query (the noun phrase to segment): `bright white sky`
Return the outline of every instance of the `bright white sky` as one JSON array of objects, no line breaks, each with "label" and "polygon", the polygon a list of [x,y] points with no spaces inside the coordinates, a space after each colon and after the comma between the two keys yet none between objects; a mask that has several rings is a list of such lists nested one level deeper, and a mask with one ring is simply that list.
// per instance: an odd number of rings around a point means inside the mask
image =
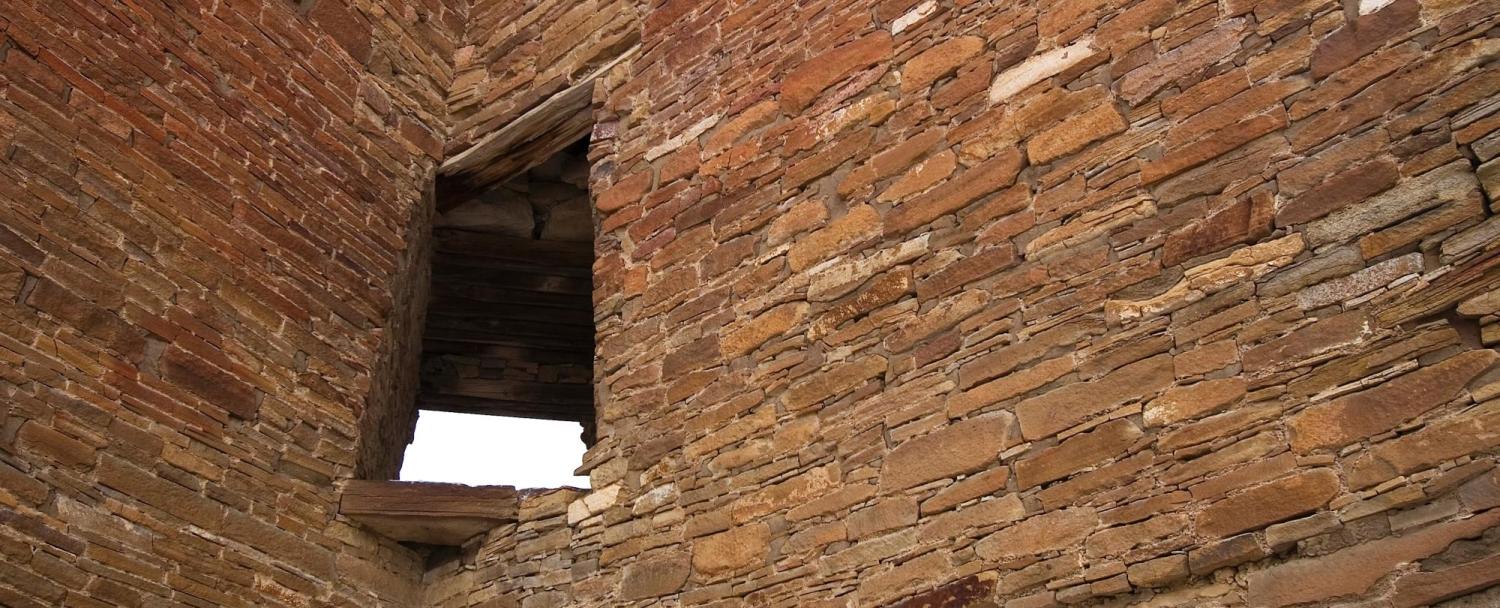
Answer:
[{"label": "bright white sky", "polygon": [[580,438],[581,427],[578,423],[420,410],[413,443],[408,447],[399,480],[447,482],[474,485],[511,485],[521,488],[590,487],[588,478],[571,474],[581,462],[585,447]]}]

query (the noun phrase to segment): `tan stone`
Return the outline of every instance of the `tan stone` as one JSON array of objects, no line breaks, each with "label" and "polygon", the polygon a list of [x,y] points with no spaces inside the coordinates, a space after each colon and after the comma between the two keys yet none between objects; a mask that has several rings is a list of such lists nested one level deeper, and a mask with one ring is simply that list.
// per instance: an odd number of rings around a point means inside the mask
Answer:
[{"label": "tan stone", "polygon": [[1138,587],[1164,587],[1188,578],[1189,574],[1188,556],[1184,554],[1175,554],[1129,565],[1127,572],[1127,577],[1130,583]]},{"label": "tan stone", "polygon": [[1032,164],[1045,164],[1065,155],[1078,151],[1091,143],[1124,131],[1128,125],[1120,114],[1111,104],[1103,104],[1068,118],[1058,125],[1037,134],[1028,140],[1027,153]]},{"label": "tan stone", "polygon": [[920,507],[921,513],[924,517],[947,510],[964,502],[994,493],[1005,488],[1010,475],[1009,468],[1002,467],[991,469],[966,477],[943,488],[930,498],[922,502]]},{"label": "tan stone", "polygon": [[884,232],[887,237],[905,234],[942,216],[956,212],[987,195],[997,191],[1013,182],[1023,166],[1023,158],[1019,150],[1011,149],[1000,153],[993,158],[970,168],[949,179],[941,185],[899,205],[886,214]]},{"label": "tan stone", "polygon": [[1303,326],[1284,336],[1246,350],[1243,356],[1243,365],[1246,372],[1255,373],[1281,370],[1298,366],[1309,360],[1315,360],[1325,352],[1357,344],[1368,335],[1371,329],[1367,314],[1362,311],[1352,311],[1317,320],[1313,323]]},{"label": "tan stone", "polygon": [[809,271],[808,299],[817,302],[830,301],[850,292],[871,278],[897,265],[914,259],[928,252],[928,235],[922,235],[897,245],[841,260],[836,259],[817,266]]},{"label": "tan stone", "polygon": [[771,534],[768,524],[757,522],[736,527],[720,533],[701,538],[693,542],[691,563],[695,572],[711,579],[756,566],[766,560]]},{"label": "tan stone", "polygon": [[1142,431],[1129,419],[1119,419],[1105,423],[1092,431],[1071,437],[1055,446],[1024,457],[1014,463],[1017,481],[1021,490],[1066,477],[1086,468],[1119,456],[1138,439],[1142,436]]},{"label": "tan stone", "polygon": [[904,93],[923,89],[938,79],[953,72],[971,57],[979,53],[984,47],[984,40],[976,36],[961,36],[937,44],[908,60],[901,69],[901,89]]},{"label": "tan stone", "polygon": [[1060,73],[1094,55],[1091,38],[1083,38],[1067,46],[1053,49],[1036,55],[996,76],[989,90],[988,99],[991,104],[997,104],[1005,101],[1035,84]]},{"label": "tan stone", "polygon": [[1385,288],[1403,277],[1414,276],[1424,271],[1422,253],[1416,252],[1389,259],[1349,275],[1308,287],[1299,292],[1297,302],[1302,309],[1309,310],[1359,297],[1376,290]]},{"label": "tan stone", "polygon": [[637,559],[623,566],[620,582],[620,597],[629,600],[638,600],[666,595],[680,590],[686,582],[691,573],[688,555],[676,551]]},{"label": "tan stone", "polygon": [[830,398],[841,395],[883,374],[887,368],[887,361],[883,356],[871,355],[855,361],[835,365],[792,386],[782,396],[782,403],[790,410],[800,410],[820,403]]},{"label": "tan stone", "polygon": [[843,216],[830,222],[829,225],[794,241],[787,253],[788,265],[795,271],[803,270],[825,259],[832,257],[865,240],[879,235],[880,227],[880,216],[870,205],[859,205],[852,208]]},{"label": "tan stone", "polygon": [[1417,431],[1377,445],[1367,453],[1357,456],[1349,465],[1348,481],[1350,486],[1357,489],[1366,488],[1403,474],[1413,473],[1439,464],[1500,445],[1500,400],[1490,400],[1449,419],[1434,422]]},{"label": "tan stone", "polygon": [[731,328],[727,328],[720,340],[720,349],[724,357],[731,358],[748,353],[772,338],[782,334],[805,319],[809,308],[806,302],[794,302],[781,305],[764,312],[751,319],[747,319]]},{"label": "tan stone", "polygon": [[908,497],[896,497],[880,499],[871,506],[856,510],[849,515],[846,521],[849,538],[859,539],[876,535],[880,533],[911,525],[917,521],[918,507],[916,500]]},{"label": "tan stone", "polygon": [[[971,534],[977,529],[998,525],[1022,519],[1027,512],[1018,494],[1007,494],[1000,497],[965,505],[955,510],[924,520],[920,527],[919,541],[924,542],[939,540],[950,542],[963,536]],[[924,515],[930,512],[924,507]]]},{"label": "tan stone", "polygon": [[1428,209],[1453,201],[1463,200],[1477,191],[1478,183],[1467,161],[1456,161],[1414,177],[1408,178],[1388,190],[1352,205],[1340,209],[1308,224],[1304,231],[1308,244],[1315,247],[1346,240],[1369,233]]},{"label": "tan stone", "polygon": [[839,480],[838,472],[828,465],[814,468],[775,484],[764,487],[735,501],[730,510],[732,519],[736,523],[748,522],[770,513],[803,505],[818,497],[829,493],[836,485]]},{"label": "tan stone", "polygon": [[1186,269],[1181,280],[1157,296],[1137,301],[1109,300],[1106,304],[1106,311],[1113,319],[1130,320],[1174,311],[1230,287],[1252,281],[1292,262],[1305,248],[1300,234],[1292,234],[1275,240],[1245,247],[1235,251],[1228,256]]},{"label": "tan stone", "polygon": [[1288,420],[1292,447],[1300,452],[1341,447],[1353,441],[1389,430],[1399,424],[1446,403],[1458,396],[1466,383],[1500,359],[1500,353],[1490,350],[1464,352],[1438,363],[1396,377],[1370,389],[1311,406]]},{"label": "tan stone", "polygon": [[1196,532],[1208,538],[1222,538],[1244,531],[1256,529],[1313,511],[1328,503],[1340,490],[1338,475],[1330,469],[1321,468],[1309,470],[1231,495],[1204,508],[1197,518]]},{"label": "tan stone", "polygon": [[1171,388],[1146,405],[1144,412],[1144,424],[1149,427],[1168,425],[1218,411],[1237,401],[1247,393],[1247,384],[1242,378],[1232,377],[1199,382],[1191,385]]},{"label": "tan stone", "polygon": [[1016,406],[1016,415],[1023,436],[1030,441],[1047,437],[1129,401],[1152,395],[1168,386],[1173,380],[1171,355],[1158,356],[1124,366],[1094,381],[1069,384],[1035,397],[1023,401]]},{"label": "tan stone", "polygon": [[1247,580],[1249,605],[1258,608],[1273,608],[1322,602],[1333,598],[1357,595],[1366,592],[1400,566],[1438,553],[1458,539],[1475,536],[1500,524],[1500,510],[1491,510],[1473,517],[1434,525],[1404,534],[1376,540],[1346,548],[1327,555],[1290,561],[1250,574]]},{"label": "tan stone", "polygon": [[914,166],[879,194],[877,200],[884,202],[900,202],[915,194],[922,192],[948,178],[958,166],[956,155],[950,150],[943,150]]},{"label": "tan stone", "polygon": [[1071,508],[1032,516],[987,536],[974,544],[975,552],[983,559],[994,561],[1043,554],[1072,547],[1081,541],[1097,527],[1099,522],[1096,510],[1085,508]]},{"label": "tan stone", "polygon": [[947,409],[949,417],[959,417],[976,410],[1000,403],[1043,386],[1073,371],[1076,365],[1074,358],[1070,355],[1046,360],[1032,366],[1005,374],[994,380],[955,394],[950,397],[947,404]]},{"label": "tan stone", "polygon": [[[1141,522],[1103,529],[1090,536],[1085,544],[1086,554],[1094,558],[1120,556],[1140,547],[1159,546],[1185,537],[1189,528],[1189,519],[1186,514],[1174,513],[1156,516]],[[1185,555],[1181,566],[1186,570]]]},{"label": "tan stone", "polygon": [[999,412],[954,423],[928,434],[908,440],[898,445],[885,457],[880,474],[881,488],[886,491],[901,490],[932,481],[980,470],[998,464],[999,452],[1009,446],[1008,439],[1014,419],[1009,413]]},{"label": "tan stone", "polygon": [[862,601],[874,603],[883,602],[900,596],[909,591],[938,581],[952,571],[951,559],[946,551],[938,550],[901,563],[892,568],[863,577],[858,588],[858,594]]}]

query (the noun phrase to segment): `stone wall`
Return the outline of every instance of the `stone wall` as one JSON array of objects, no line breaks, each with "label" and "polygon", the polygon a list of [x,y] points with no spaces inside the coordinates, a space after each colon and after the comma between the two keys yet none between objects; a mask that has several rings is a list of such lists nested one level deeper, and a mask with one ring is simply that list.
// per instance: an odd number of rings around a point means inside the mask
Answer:
[{"label": "stone wall", "polygon": [[411,398],[415,329],[420,329],[423,247],[431,181],[445,139],[446,93],[467,6],[434,1],[32,2],[6,1],[0,18],[0,360],[0,606],[411,606],[419,603],[422,562],[412,551],[333,518],[340,478],[393,470],[411,424],[392,405]]},{"label": "stone wall", "polygon": [[431,596],[440,605],[1049,606],[1063,604],[1182,606],[1405,605],[1494,603],[1494,568],[1500,534],[1500,378],[1495,296],[1500,285],[1500,227],[1491,198],[1500,148],[1494,2],[864,2],[664,2],[644,15],[642,53],[606,84],[600,119],[614,137],[596,142],[598,367],[601,440],[586,461],[595,489],[571,504],[567,546],[516,553],[513,535],[490,537],[441,574],[478,593]]},{"label": "stone wall", "polygon": [[638,3],[628,0],[473,0],[465,36],[466,45],[457,52],[454,79],[448,93],[451,133],[447,148],[450,156],[464,151],[485,135],[509,123],[540,103],[594,72],[639,42]]},{"label": "stone wall", "polygon": [[[4,179],[2,376],[7,408],[0,459],[0,604],[482,606],[1056,606],[1484,605],[1495,602],[1500,536],[1499,221],[1493,215],[1500,145],[1495,31],[1500,3],[1444,0],[1093,1],[852,0],[653,3],[648,6],[482,3],[456,10],[382,3],[347,13],[322,0],[301,16],[286,4],[19,9],[2,14]],[[584,461],[595,490],[541,492],[524,499],[519,520],[426,567],[415,553],[331,518],[334,481],[354,474],[362,406],[402,387],[371,372],[400,356],[401,283],[384,279],[421,255],[406,235],[435,162],[565,86],[603,51],[639,37],[640,51],[600,80],[590,173],[599,222],[595,290],[599,440]],[[622,29],[585,26],[595,14],[629,15]]]}]

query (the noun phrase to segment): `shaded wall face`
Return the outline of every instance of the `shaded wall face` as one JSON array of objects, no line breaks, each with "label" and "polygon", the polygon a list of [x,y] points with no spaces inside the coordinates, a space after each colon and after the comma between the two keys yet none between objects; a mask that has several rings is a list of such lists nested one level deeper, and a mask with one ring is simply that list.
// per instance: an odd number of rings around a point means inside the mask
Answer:
[{"label": "shaded wall face", "polygon": [[1497,354],[1495,168],[1493,3],[1395,1],[1391,3],[1054,2],[1028,3],[836,2],[664,3],[643,16],[643,54],[610,79],[595,141],[595,199],[601,226],[596,263],[601,444],[592,452],[594,490],[567,506],[536,504],[535,518],[495,533],[470,558],[430,572],[429,600],[446,605],[642,605],[658,601],[721,605],[1048,605],[1096,600],[1189,606],[1326,604],[1389,595],[1395,605],[1432,603],[1495,583],[1474,560],[1496,553]]},{"label": "shaded wall face", "polygon": [[[360,416],[396,401],[396,371],[416,366],[410,338],[423,283],[391,279],[420,264],[428,201],[423,198],[444,139],[443,101],[462,14],[442,3],[383,3],[377,12],[325,0],[310,3],[268,2],[7,2],[0,12],[0,203],[0,438],[0,603],[9,606],[106,605],[412,605],[420,563],[411,552],[333,519],[337,479],[351,477],[357,467],[390,468],[378,442],[359,455]],[[395,437],[397,458],[410,421],[367,418],[367,433]]]}]

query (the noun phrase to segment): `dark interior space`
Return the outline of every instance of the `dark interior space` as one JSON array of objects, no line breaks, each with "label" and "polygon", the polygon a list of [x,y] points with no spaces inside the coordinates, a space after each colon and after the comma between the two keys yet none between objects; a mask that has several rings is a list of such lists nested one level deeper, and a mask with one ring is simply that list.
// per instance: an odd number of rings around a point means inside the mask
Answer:
[{"label": "dark interior space", "polygon": [[580,422],[586,445],[594,442],[594,412],[591,380],[594,335],[591,293],[593,227],[588,189],[587,137],[568,146],[541,163],[498,184],[479,188],[439,183],[438,214],[434,222],[431,297],[424,335],[420,386],[417,409]]}]

